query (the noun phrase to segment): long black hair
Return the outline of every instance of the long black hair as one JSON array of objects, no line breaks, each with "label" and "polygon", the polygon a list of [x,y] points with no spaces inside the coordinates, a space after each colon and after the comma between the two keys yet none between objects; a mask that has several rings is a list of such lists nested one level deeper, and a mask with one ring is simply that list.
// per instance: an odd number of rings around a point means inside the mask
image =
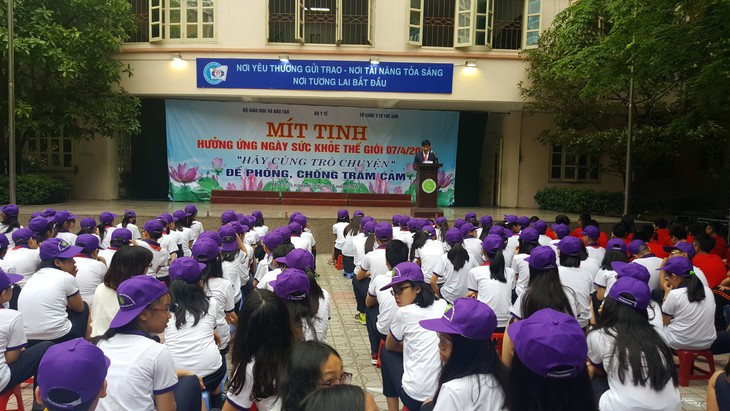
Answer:
[{"label": "long black hair", "polygon": [[560,266],[574,268],[580,267],[581,261],[580,255],[573,256],[568,254],[560,253],[559,256],[559,260]]},{"label": "long black hair", "polygon": [[229,390],[235,394],[240,393],[245,383],[246,377],[246,367],[249,362],[255,361],[252,372],[253,379],[251,395],[251,400],[258,400],[279,394],[278,383],[285,377],[286,367],[291,349],[294,344],[294,337],[291,329],[288,311],[283,301],[271,291],[263,289],[256,289],[247,295],[239,315],[238,325],[232,340],[231,357],[232,366],[234,370],[229,385]]},{"label": "long black hair", "polygon": [[[676,369],[674,365],[672,351],[649,322],[647,310],[634,308],[616,301],[609,297],[604,300],[602,314],[595,327],[589,333],[601,330],[615,339],[615,343],[612,355],[617,358],[618,376],[622,384],[627,384],[627,372],[631,369],[631,384],[644,386],[649,385],[654,391],[661,391],[670,379],[676,388],[678,382]],[[622,298],[633,299],[630,294],[621,294]]]},{"label": "long black hair", "polygon": [[524,241],[520,238],[518,238],[519,254],[527,254],[529,255],[533,249],[539,246],[539,243],[533,242],[526,242]]},{"label": "long black hair", "polygon": [[410,282],[412,287],[420,289],[420,292],[418,293],[414,302],[418,307],[425,308],[431,306],[435,300],[435,295],[430,285],[424,282]]},{"label": "long black hair", "polygon": [[489,265],[490,275],[491,279],[493,279],[503,283],[507,282],[505,274],[505,262],[503,254],[503,250],[498,250],[495,252],[485,253],[489,259],[490,263]]},{"label": "long black hair", "polygon": [[144,247],[130,246],[123,246],[116,251],[109,263],[109,267],[103,279],[104,285],[114,290],[125,280],[136,275],[144,275],[153,258],[152,252],[148,249]]},{"label": "long black hair", "polygon": [[687,294],[689,302],[698,302],[704,300],[706,297],[704,286],[700,279],[693,273],[692,275],[686,277],[682,277],[682,280],[679,287],[684,286],[687,288]]},{"label": "long black hair", "polygon": [[130,222],[130,220],[134,219],[134,222],[130,224],[133,224],[136,223],[136,216],[132,216],[128,211],[125,211],[121,224],[122,228],[127,228],[127,225],[131,223]]},{"label": "long black hair", "polygon": [[416,251],[424,246],[426,242],[431,236],[419,230],[413,234],[413,241],[410,250],[409,257],[409,261],[415,261],[415,255]]},{"label": "long black hair", "polygon": [[[482,374],[489,374],[493,375],[502,391],[506,391],[507,387],[507,372],[505,367],[500,360],[491,340],[478,340],[470,339],[458,334],[446,334],[450,337],[452,349],[451,355],[447,362],[443,365],[439,379],[439,388],[434,397],[434,402],[438,403],[438,398],[440,390],[444,383],[467,376]],[[476,396],[472,391],[472,396],[479,397],[482,387],[478,384]],[[485,387],[485,389],[493,389],[496,387]]]},{"label": "long black hair", "polygon": [[[311,311],[315,317],[319,310],[320,299],[324,299],[324,293],[317,281],[316,278],[318,276],[315,272],[313,268],[306,267],[304,271],[306,273],[309,280],[310,287],[310,291],[307,295],[307,300],[311,308]],[[325,318],[320,320],[329,320]]]},{"label": "long black hair", "polygon": [[521,309],[522,319],[527,318],[537,311],[546,308],[550,308],[570,315],[575,316],[569,299],[559,277],[559,273],[557,268],[549,268],[545,270],[540,270],[530,267],[530,277],[528,286],[523,296]]},{"label": "long black hair", "polygon": [[172,311],[175,315],[175,325],[178,330],[187,323],[186,315],[189,313],[194,317],[193,326],[197,325],[200,319],[208,312],[209,306],[209,300],[205,293],[204,289],[198,283],[190,284],[180,279],[171,282],[169,290],[174,302]]},{"label": "long black hair", "polygon": [[450,227],[449,226],[448,220],[444,219],[440,225],[439,226],[439,236],[438,240],[443,241],[441,242],[445,241],[445,235],[447,231],[448,231]]},{"label": "long black hair", "polygon": [[9,233],[15,230],[20,228],[20,226],[17,215],[3,214],[3,219],[0,223],[4,225],[4,229],[0,233]]},{"label": "long black hair", "polygon": [[346,236],[350,235],[354,237],[362,231],[360,223],[362,219],[362,215],[358,215],[353,217],[349,224],[344,228],[343,232],[343,236],[347,237]]},{"label": "long black hair", "polygon": [[365,243],[364,248],[366,254],[374,249],[376,242],[376,238],[373,230],[372,232],[366,233],[366,239]]},{"label": "long black hair", "polygon": [[341,384],[326,388],[324,387],[315,390],[305,397],[299,406],[300,411],[340,411],[344,410],[351,411],[365,411],[365,393],[362,388],[354,385],[345,384]]},{"label": "long black hair", "polygon": [[505,391],[506,409],[513,411],[535,411],[568,410],[597,411],[597,406],[586,367],[576,377],[558,379],[544,378],[534,373],[526,367],[515,352],[509,372],[507,390]]},{"label": "long black hair", "polygon": [[455,271],[458,271],[466,265],[470,258],[468,251],[464,248],[463,243],[458,242],[453,244],[447,254],[447,257],[453,266]]},{"label": "long black hair", "polygon": [[612,262],[617,261],[628,263],[628,258],[625,252],[620,250],[616,250],[610,249],[612,250],[607,250],[601,263],[601,269],[605,270],[609,270],[613,271],[611,264]]},{"label": "long black hair", "polygon": [[332,354],[339,358],[340,356],[335,349],[325,343],[314,341],[306,341],[295,345],[291,352],[287,366],[287,372],[285,377],[282,382],[280,395],[283,411],[299,411],[299,406],[302,400],[310,393],[316,389],[322,377],[322,366]]}]

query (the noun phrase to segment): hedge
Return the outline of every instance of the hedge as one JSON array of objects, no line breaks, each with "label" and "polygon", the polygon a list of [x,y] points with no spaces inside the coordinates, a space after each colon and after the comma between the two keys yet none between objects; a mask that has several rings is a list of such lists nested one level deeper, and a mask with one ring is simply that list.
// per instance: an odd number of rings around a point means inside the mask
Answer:
[{"label": "hedge", "polygon": [[582,213],[599,214],[620,213],[623,208],[623,192],[616,192],[598,191],[582,188],[554,187],[548,187],[540,190],[535,194],[534,198],[540,209],[561,212],[578,214]]},{"label": "hedge", "polygon": [[[55,203],[66,201],[68,200],[72,189],[72,183],[61,178],[42,174],[26,174],[17,176],[16,187],[16,199],[18,204],[23,205]],[[0,204],[5,204],[9,203],[9,176],[2,175],[0,178]]]}]

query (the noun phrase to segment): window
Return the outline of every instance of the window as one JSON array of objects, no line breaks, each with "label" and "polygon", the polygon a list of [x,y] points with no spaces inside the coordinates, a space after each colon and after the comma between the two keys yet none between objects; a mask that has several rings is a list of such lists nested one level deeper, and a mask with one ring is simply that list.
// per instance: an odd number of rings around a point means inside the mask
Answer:
[{"label": "window", "polygon": [[25,160],[35,168],[46,170],[67,170],[73,168],[72,141],[71,137],[62,137],[55,136],[51,137],[32,137],[26,144],[24,152]]},{"label": "window", "polygon": [[215,39],[215,24],[214,20],[215,8],[214,0],[130,0],[131,10],[136,19],[136,33],[130,33],[130,37],[126,42],[154,42],[164,40],[210,41]]},{"label": "window", "polygon": [[473,0],[410,0],[409,5],[409,33],[408,44],[423,46],[438,47],[454,47],[454,33],[455,23],[456,1],[460,3],[469,3],[468,6],[464,4],[463,8],[470,10],[459,17],[463,20],[468,19],[468,24],[471,24],[471,4]]},{"label": "window", "polygon": [[268,0],[268,43],[327,44],[372,45],[373,41],[372,19],[375,0]]},{"label": "window", "polygon": [[524,8],[524,0],[494,0],[494,13],[493,28],[494,36],[492,45],[492,49],[517,50],[521,49]]},{"label": "window", "polygon": [[599,160],[598,156],[592,155],[577,155],[563,149],[562,146],[552,146],[550,169],[550,180],[555,181],[590,182],[596,182],[599,178]]},{"label": "window", "polygon": [[535,47],[538,43],[541,26],[541,0],[526,0],[526,20],[525,39],[524,43],[526,47]]}]

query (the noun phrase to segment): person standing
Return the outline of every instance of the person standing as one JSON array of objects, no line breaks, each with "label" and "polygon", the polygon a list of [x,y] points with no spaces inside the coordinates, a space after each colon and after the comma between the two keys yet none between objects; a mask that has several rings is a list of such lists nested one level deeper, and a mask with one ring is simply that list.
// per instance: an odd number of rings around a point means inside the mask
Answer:
[{"label": "person standing", "polygon": [[438,157],[436,153],[432,151],[431,145],[430,141],[426,139],[421,142],[422,150],[416,153],[414,159],[414,164],[438,164]]}]

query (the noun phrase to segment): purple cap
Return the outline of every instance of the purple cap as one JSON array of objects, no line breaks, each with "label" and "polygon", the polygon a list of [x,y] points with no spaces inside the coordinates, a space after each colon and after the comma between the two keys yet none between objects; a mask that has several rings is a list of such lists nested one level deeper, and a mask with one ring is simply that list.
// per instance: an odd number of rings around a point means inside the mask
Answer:
[{"label": "purple cap", "polygon": [[553,223],[552,228],[559,240],[565,237],[570,235],[570,231],[569,227],[565,224],[554,224]]},{"label": "purple cap", "polygon": [[99,237],[91,234],[80,234],[75,241],[75,245],[82,248],[83,250],[87,250],[100,249]]},{"label": "purple cap", "polygon": [[299,223],[302,228],[303,228],[307,226],[307,221],[308,221],[307,217],[303,214],[299,214],[294,217],[293,222]]},{"label": "purple cap", "polygon": [[[238,234],[235,227],[231,224],[227,224],[220,227],[217,232],[221,239],[222,243],[222,250],[226,252],[233,251],[239,249],[237,238]],[[242,226],[236,222],[237,225],[242,228]]]},{"label": "purple cap", "polygon": [[114,241],[124,241],[128,243],[132,240],[132,235],[131,231],[125,228],[116,228],[112,233],[111,240]]},{"label": "purple cap", "polygon": [[201,263],[190,257],[181,257],[175,259],[170,265],[168,270],[169,272],[169,276],[172,281],[177,280],[181,280],[187,283],[192,284],[197,283],[200,279],[204,269],[207,268],[205,264]]},{"label": "purple cap", "polygon": [[115,218],[116,218],[116,214],[114,214],[108,211],[103,211],[105,212],[100,213],[99,219],[101,224],[112,224]]},{"label": "purple cap", "polygon": [[511,215],[504,215],[504,221],[510,224],[515,224],[519,223],[519,220],[517,216],[515,215]]},{"label": "purple cap", "polygon": [[14,231],[11,236],[15,244],[19,244],[17,243],[23,244],[27,243],[29,239],[33,237],[33,231],[28,228],[21,228]]},{"label": "purple cap", "polygon": [[678,276],[684,277],[688,277],[695,274],[694,267],[692,263],[687,257],[682,256],[678,256],[669,258],[661,269],[668,273],[674,274]]},{"label": "purple cap", "polygon": [[354,217],[361,216],[361,217],[365,216],[364,212],[361,210],[356,210],[353,214]]},{"label": "purple cap", "polygon": [[434,227],[430,225],[426,225],[428,226],[424,226],[421,230],[421,232],[427,235],[432,238],[436,236],[436,231]]},{"label": "purple cap", "polygon": [[400,220],[400,219],[401,216],[397,214],[394,215],[393,215],[391,220],[393,225],[398,225]]},{"label": "purple cap", "polygon": [[277,229],[280,236],[281,236],[283,244],[284,243],[290,243],[291,241],[291,233],[288,227],[286,226],[282,226]]},{"label": "purple cap", "polygon": [[295,218],[300,215],[303,214],[299,211],[295,211],[295,212],[291,214],[289,218],[289,222],[291,222],[295,221]]},{"label": "purple cap", "polygon": [[261,218],[262,220],[264,217],[263,213],[259,210],[254,210],[253,212],[252,210],[251,216],[255,217],[257,219]]},{"label": "purple cap", "polygon": [[[53,345],[46,351],[39,364],[36,378],[41,398],[44,404],[54,409],[75,410],[77,405],[92,401],[98,396],[104,384],[110,364],[110,359],[104,355],[103,351],[95,345],[81,338],[77,338],[68,341]],[[75,396],[69,396],[70,391]]]},{"label": "purple cap", "polygon": [[497,326],[497,320],[496,315],[492,309],[486,304],[476,299],[468,298],[457,298],[451,307],[441,318],[422,320],[418,323],[425,329],[442,333],[453,334],[458,334],[470,339],[477,340],[490,340],[493,333]]},{"label": "purple cap", "polygon": [[363,216],[360,222],[361,227],[364,227],[364,224],[368,222],[369,221],[375,221],[375,219],[373,217],[369,216]]},{"label": "purple cap", "polygon": [[163,213],[159,215],[158,218],[159,219],[163,221],[167,224],[174,222],[174,219],[172,215],[168,213]]},{"label": "purple cap", "polygon": [[529,256],[524,260],[529,263],[529,267],[539,270],[545,270],[557,267],[556,260],[556,255],[552,247],[548,246],[537,246],[531,251]]},{"label": "purple cap", "polygon": [[470,233],[476,229],[471,223],[467,222],[460,226],[459,229],[464,238],[468,238],[469,234]]},{"label": "purple cap", "polygon": [[409,220],[410,222],[410,217],[406,215],[401,215],[398,223],[400,227],[407,227]]},{"label": "purple cap", "polygon": [[404,262],[397,265],[394,268],[392,272],[392,278],[391,282],[380,289],[382,291],[404,282],[424,282],[424,276],[422,270],[417,264],[410,262]]},{"label": "purple cap", "polygon": [[340,209],[337,214],[337,218],[340,219],[349,218],[349,213],[347,209]]},{"label": "purple cap", "polygon": [[627,305],[638,310],[645,310],[649,304],[651,292],[647,282],[642,281],[632,277],[620,277],[613,285],[609,292],[609,297],[620,303]]},{"label": "purple cap", "polygon": [[599,228],[593,225],[588,225],[582,230],[580,234],[588,237],[594,240],[599,238],[600,236],[600,232]]},{"label": "purple cap", "polygon": [[645,250],[648,248],[646,244],[643,240],[634,240],[629,243],[629,244],[627,248],[629,255],[635,255]]},{"label": "purple cap", "polygon": [[69,210],[59,210],[55,215],[53,219],[53,220],[56,224],[61,225],[68,221],[72,220],[76,220],[80,216],[72,214]]},{"label": "purple cap", "polygon": [[92,228],[96,227],[96,221],[92,218],[86,217],[88,218],[85,218],[81,219],[80,223],[80,227],[85,228]]},{"label": "purple cap", "polygon": [[238,221],[238,218],[234,210],[228,210],[224,211],[221,215],[221,224],[225,224],[229,223],[233,221]]},{"label": "purple cap", "polygon": [[163,282],[158,280],[153,277],[142,274],[136,275],[122,282],[117,289],[117,299],[120,307],[110,324],[110,328],[118,328],[130,323],[150,304],[167,294],[167,289]]},{"label": "purple cap", "polygon": [[12,285],[20,281],[24,278],[22,275],[12,274],[7,274],[4,270],[0,269],[0,292],[5,290]]},{"label": "purple cap", "polygon": [[285,256],[284,257],[276,258],[276,262],[284,264],[288,268],[293,268],[304,271],[308,268],[314,269],[315,263],[312,253],[305,249],[294,249]]},{"label": "purple cap", "polygon": [[537,243],[538,241],[539,236],[538,232],[534,228],[528,227],[529,228],[525,228],[519,233],[519,237],[523,242],[528,243]]},{"label": "purple cap", "polygon": [[281,298],[290,301],[299,301],[304,300],[310,291],[310,282],[308,277],[302,270],[295,268],[287,268],[278,275],[276,279],[270,282],[269,284],[273,289],[275,294]]},{"label": "purple cap", "polygon": [[55,216],[56,212],[56,210],[52,208],[49,207],[44,209],[43,214],[48,217],[52,217]]},{"label": "purple cap", "polygon": [[[243,234],[249,230],[249,228],[246,224],[245,226],[240,223],[241,222],[235,221],[237,222],[232,222],[227,225],[228,226],[234,229],[235,233],[239,235]],[[220,235],[220,231],[219,229],[219,233]]]},{"label": "purple cap", "polygon": [[217,243],[213,239],[209,238],[200,238],[193,244],[192,251],[192,257],[201,262],[207,262],[214,261],[220,254],[220,249]]},{"label": "purple cap", "polygon": [[696,251],[693,244],[685,241],[681,241],[672,246],[664,246],[663,248],[665,252],[670,253],[674,250],[679,250],[687,254],[690,259],[694,258]]},{"label": "purple cap", "polygon": [[460,229],[466,222],[465,220],[461,219],[456,219],[454,222],[454,228]]},{"label": "purple cap", "polygon": [[482,241],[482,247],[483,251],[487,254],[493,254],[500,250],[503,250],[505,247],[504,239],[500,235],[492,234],[488,234]]},{"label": "purple cap", "polygon": [[376,238],[382,242],[391,240],[393,236],[393,228],[390,224],[386,223],[379,223],[375,225],[374,233]]},{"label": "purple cap", "polygon": [[83,250],[82,247],[70,245],[66,240],[59,238],[50,238],[43,242],[40,247],[39,255],[41,260],[46,260],[55,258],[64,259],[71,258],[79,254]]},{"label": "purple cap", "polygon": [[173,217],[175,221],[180,221],[190,216],[190,214],[189,214],[183,210],[177,210],[173,212]]},{"label": "purple cap", "polygon": [[570,256],[579,256],[583,248],[583,243],[579,238],[568,236],[561,239],[557,245],[557,247],[561,254],[564,254]]},{"label": "purple cap", "polygon": [[0,250],[5,249],[7,249],[9,246],[9,239],[3,234],[4,235],[0,235]]},{"label": "purple cap", "polygon": [[407,226],[409,230],[409,231],[414,232],[419,231],[420,227],[420,223],[419,219],[417,219],[413,218],[408,221]]},{"label": "purple cap", "polygon": [[445,240],[448,245],[452,246],[457,243],[463,243],[464,239],[461,230],[460,230],[456,228],[451,228],[446,232],[445,236]]},{"label": "purple cap", "polygon": [[144,227],[144,231],[152,235],[156,235],[161,236],[164,230],[164,225],[161,221],[156,219],[152,219],[145,222]]},{"label": "purple cap", "polygon": [[523,364],[534,373],[541,377],[555,379],[575,377],[585,368],[587,354],[587,345],[585,335],[576,319],[572,316],[546,307],[536,312],[526,319],[518,321],[510,325],[507,331],[514,344],[515,352]]},{"label": "purple cap", "polygon": [[532,227],[540,234],[545,234],[547,229],[547,223],[541,220],[538,220],[533,223],[532,222]]},{"label": "purple cap", "polygon": [[489,215],[485,215],[481,217],[480,218],[479,220],[482,227],[492,226],[493,224],[493,218]]},{"label": "purple cap", "polygon": [[474,212],[467,212],[465,215],[464,219],[467,220],[476,219],[476,213]]},{"label": "purple cap", "polygon": [[299,223],[295,222],[292,222],[287,226],[291,234],[300,235],[302,232],[302,227]]},{"label": "purple cap", "polygon": [[624,240],[623,239],[615,238],[611,238],[607,243],[606,249],[607,251],[614,250],[622,251],[622,252],[626,253],[626,244]]},{"label": "purple cap", "polygon": [[505,230],[502,226],[497,225],[495,226],[490,227],[489,231],[489,235],[497,235],[503,238],[503,240],[507,240],[511,235],[511,231],[509,235],[510,236],[506,236]]},{"label": "purple cap", "polygon": [[435,224],[440,225],[447,221],[446,217],[440,216],[435,219]]},{"label": "purple cap", "polygon": [[530,224],[530,218],[526,216],[521,216],[518,218],[518,222],[524,229],[524,227],[528,227]]},{"label": "purple cap", "polygon": [[194,204],[189,204],[185,206],[184,210],[187,214],[192,215],[197,213],[198,211],[198,210]]},{"label": "purple cap", "polygon": [[650,274],[648,270],[645,266],[635,263],[627,263],[619,261],[612,261],[611,266],[616,273],[618,278],[631,277],[644,282],[648,283],[650,279]]},{"label": "purple cap", "polygon": [[125,209],[124,212],[124,216],[126,216],[130,218],[136,218],[137,216],[135,211],[131,209]]},{"label": "purple cap", "polygon": [[207,239],[211,240],[220,247],[222,246],[222,240],[220,236],[217,232],[208,230],[203,232],[198,236],[198,240],[203,239]]},{"label": "purple cap", "polygon": [[273,231],[263,237],[262,241],[265,246],[271,251],[278,246],[283,243],[281,235]]},{"label": "purple cap", "polygon": [[8,204],[2,208],[1,212],[6,215],[13,216],[17,216],[19,213],[19,209],[17,205],[13,204]]},{"label": "purple cap", "polygon": [[[236,216],[236,220],[235,222],[241,223],[248,222],[248,218],[255,220],[255,218],[251,216],[247,216],[241,213],[237,213]],[[233,222],[232,220],[231,224]]]},{"label": "purple cap", "polygon": [[28,228],[30,228],[36,236],[37,235],[45,232],[49,229],[49,225],[54,221],[54,217],[40,217],[40,216],[31,219],[28,224]]},{"label": "purple cap", "polygon": [[367,235],[374,234],[374,231],[377,224],[374,220],[369,220],[364,224],[362,228],[363,232]]}]

